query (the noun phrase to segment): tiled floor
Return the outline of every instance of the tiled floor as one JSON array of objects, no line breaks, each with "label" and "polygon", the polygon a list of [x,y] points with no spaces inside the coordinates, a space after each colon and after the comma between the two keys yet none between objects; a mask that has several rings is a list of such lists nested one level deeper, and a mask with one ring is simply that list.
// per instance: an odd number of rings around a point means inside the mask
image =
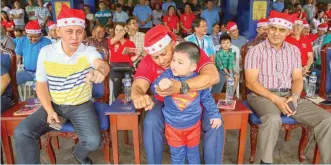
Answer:
[{"label": "tiled floor", "polygon": [[[292,132],[292,135],[290,141],[286,142],[284,140],[285,135],[283,131],[280,132],[278,140],[276,147],[274,151],[274,163],[285,164],[299,164],[298,158],[298,154],[297,150],[299,142],[301,135],[301,129],[299,128]],[[228,131],[226,136],[226,140],[224,150],[224,164],[232,164],[236,163],[238,131]],[[71,154],[70,150],[75,143],[71,140],[60,139],[60,150],[55,150],[56,155],[57,159],[57,163],[62,164],[73,164],[77,163]],[[123,164],[127,164],[134,163],[133,146],[131,145],[125,145],[122,137],[123,133],[119,133],[119,147],[120,145],[119,152],[120,156],[118,161]],[[101,147],[100,149],[90,154],[90,158],[92,159],[94,164],[101,164],[105,163],[103,157],[104,153]],[[313,151],[315,144],[313,141],[308,148],[306,154],[307,160],[303,163],[307,164],[312,162]],[[246,142],[245,152],[244,159],[244,163],[249,163],[250,150],[249,137],[249,133],[248,131]],[[169,151],[168,147],[165,147],[163,162],[167,164],[170,163],[170,158]],[[44,150],[41,150],[41,162],[46,164],[50,162]],[[144,150],[143,145],[141,145],[141,163],[146,163],[146,158]],[[259,161],[255,162],[259,164]],[[132,144],[132,142],[129,143]]]}]

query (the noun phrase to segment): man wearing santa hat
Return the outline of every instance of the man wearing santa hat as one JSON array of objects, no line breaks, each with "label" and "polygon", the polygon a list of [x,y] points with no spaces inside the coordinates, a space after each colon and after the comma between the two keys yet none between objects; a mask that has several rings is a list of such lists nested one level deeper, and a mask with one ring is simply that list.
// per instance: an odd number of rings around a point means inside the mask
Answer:
[{"label": "man wearing santa hat", "polygon": [[17,56],[17,65],[23,58],[24,70],[19,72],[16,74],[17,80],[17,84],[20,85],[28,81],[32,81],[35,79],[35,75],[37,66],[37,61],[40,50],[47,45],[51,44],[51,41],[42,35],[40,26],[37,21],[29,21],[26,26],[25,28],[26,36],[22,37],[17,43],[15,51]]},{"label": "man wearing santa hat", "polygon": [[317,34],[314,34],[318,37],[317,38],[314,42],[314,45],[322,45],[323,40],[326,35],[326,34],[328,30],[328,23],[323,23],[319,25],[317,29]]},{"label": "man wearing santa hat", "polygon": [[269,19],[265,18],[261,19],[260,19],[257,24],[257,30],[256,28],[257,33],[257,37],[261,36],[263,33],[267,33],[268,29],[269,21]]},{"label": "man wearing santa hat", "polygon": [[[144,48],[148,55],[143,58],[136,71],[135,78],[132,87],[132,92],[131,97],[133,101],[134,105],[137,109],[145,109],[147,112],[144,122],[144,142],[147,159],[147,163],[152,164],[161,164],[164,144],[164,118],[162,113],[163,101],[163,96],[168,96],[176,94],[186,94],[191,91],[206,89],[216,84],[219,80],[218,72],[214,64],[209,59],[205,53],[201,50],[201,55],[196,72],[200,74],[198,76],[183,82],[172,80],[172,85],[168,90],[163,90],[156,88],[157,95],[155,95],[155,99],[152,99],[147,93],[151,85],[165,69],[169,68],[173,55],[176,42],[176,37],[174,33],[169,30],[165,25],[158,25],[148,31],[145,36]],[[208,117],[204,112],[202,122],[204,134],[204,159],[206,164],[220,164],[222,159],[222,154],[224,139],[224,130],[223,126],[217,129],[212,129]]]},{"label": "man wearing santa hat", "polygon": [[[321,153],[321,161],[327,164],[331,163],[331,152],[330,147],[331,143],[330,139],[331,135],[331,114],[308,100],[300,99],[300,96],[303,89],[303,79],[301,58],[300,53],[300,49],[294,45],[284,42],[286,37],[291,33],[294,18],[287,14],[275,11],[271,11],[269,21],[268,37],[265,41],[250,49],[247,54],[245,60],[245,69],[246,85],[252,92],[248,97],[248,102],[254,112],[259,116],[262,123],[259,128],[258,139],[258,151],[261,156],[261,163],[273,163],[273,151],[277,142],[282,123],[281,114],[289,116],[295,119],[298,123],[306,125],[312,128]],[[292,109],[287,105],[292,101],[296,108]]]},{"label": "man wearing santa hat", "polygon": [[48,32],[48,36],[45,37],[49,39],[53,42],[51,43],[55,43],[58,39],[57,32],[56,34],[57,26],[53,21],[49,21],[47,22]]},{"label": "man wearing santa hat", "polygon": [[326,44],[331,43],[331,26],[329,26],[328,31],[326,34],[326,36],[324,38],[322,45],[323,46]]},{"label": "man wearing santa hat", "polygon": [[50,131],[54,131],[50,124],[60,123],[59,118],[60,116],[66,120],[70,121],[74,127],[80,141],[73,147],[71,151],[78,162],[84,164],[91,164],[92,162],[88,155],[92,151],[98,149],[101,143],[101,137],[99,120],[94,105],[91,101],[92,95],[92,83],[101,83],[109,72],[109,66],[101,57],[94,47],[85,46],[82,42],[85,35],[85,16],[83,10],[71,9],[63,4],[60,12],[57,18],[57,33],[61,39],[60,41],[42,48],[39,55],[36,77],[37,82],[36,87],[38,97],[42,105],[42,107],[22,121],[15,130],[15,139],[16,145],[17,163],[22,164],[40,164],[40,160],[39,137]]},{"label": "man wearing santa hat", "polygon": [[238,47],[240,50],[242,46],[246,44],[248,40],[244,37],[239,35],[239,30],[237,24],[234,22],[228,22],[226,26],[226,28],[228,32],[228,33],[231,38],[232,45],[234,45]]}]

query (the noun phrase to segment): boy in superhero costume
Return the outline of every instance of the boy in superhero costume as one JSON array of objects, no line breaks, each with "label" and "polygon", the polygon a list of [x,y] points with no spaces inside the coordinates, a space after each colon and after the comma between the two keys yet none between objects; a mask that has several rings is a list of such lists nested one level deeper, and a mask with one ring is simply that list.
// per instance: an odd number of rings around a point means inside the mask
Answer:
[{"label": "boy in superhero costume", "polygon": [[[178,94],[164,97],[164,106],[162,110],[165,118],[165,133],[167,141],[170,147],[171,157],[171,164],[185,164],[185,158],[187,158],[189,164],[200,164],[200,155],[199,148],[201,129],[201,122],[202,106],[208,115],[210,120],[211,128],[216,128],[220,127],[222,123],[221,116],[209,89],[199,91],[191,92],[184,94]],[[198,75],[195,71],[200,57],[200,50],[198,46],[191,42],[182,42],[176,46],[170,69],[165,70],[158,79],[153,82],[152,89],[155,94],[155,88],[158,87],[163,90],[168,88],[172,85],[170,80],[173,79],[180,81],[184,81]]]}]

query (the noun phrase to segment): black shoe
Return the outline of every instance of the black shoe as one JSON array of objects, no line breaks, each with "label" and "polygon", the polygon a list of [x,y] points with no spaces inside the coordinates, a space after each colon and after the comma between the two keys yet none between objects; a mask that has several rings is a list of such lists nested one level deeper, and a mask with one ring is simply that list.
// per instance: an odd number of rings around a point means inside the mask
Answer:
[{"label": "black shoe", "polygon": [[72,147],[71,152],[78,163],[79,162],[81,164],[93,164],[92,160],[88,157],[87,157],[85,161],[80,161],[76,156],[74,153],[74,148],[76,147]]},{"label": "black shoe", "polygon": [[261,160],[260,164],[272,164],[270,163],[266,163]]}]

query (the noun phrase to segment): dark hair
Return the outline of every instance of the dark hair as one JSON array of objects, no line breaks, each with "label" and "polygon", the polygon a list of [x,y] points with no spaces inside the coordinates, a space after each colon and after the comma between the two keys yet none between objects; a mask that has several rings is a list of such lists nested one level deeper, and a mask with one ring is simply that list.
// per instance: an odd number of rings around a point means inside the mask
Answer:
[{"label": "dark hair", "polygon": [[231,37],[228,35],[224,35],[220,37],[220,42],[228,40],[231,42]]},{"label": "dark hair", "polygon": [[134,17],[130,17],[127,21],[126,23],[128,24],[132,21],[130,20],[136,20],[136,18]]},{"label": "dark hair", "polygon": [[[114,25],[114,29],[115,29],[117,25],[122,26],[124,29],[126,27],[126,23],[122,22],[116,22]],[[124,38],[129,38],[129,36],[127,32],[126,33],[124,36]]]},{"label": "dark hair", "polygon": [[200,59],[200,49],[195,43],[187,41],[183,41],[185,42],[182,42],[177,45],[176,46],[174,52],[178,52],[187,54],[189,58],[192,63],[198,63],[198,62]]},{"label": "dark hair", "polygon": [[[322,10],[318,10],[315,15],[315,19],[318,19],[319,14],[325,11]],[[321,18],[318,20],[321,21],[323,19]]]},{"label": "dark hair", "polygon": [[214,23],[212,26],[213,28],[217,25],[220,25],[218,23]]},{"label": "dark hair", "polygon": [[1,15],[3,13],[7,15],[8,16],[7,12],[3,10],[1,10]]},{"label": "dark hair", "polygon": [[23,31],[24,30],[20,29],[17,28],[13,30],[16,32],[24,33],[23,32]]},{"label": "dark hair", "polygon": [[212,2],[213,4],[213,0],[206,0],[205,3],[206,5],[208,2]]},{"label": "dark hair", "polygon": [[105,29],[109,29],[114,28],[113,24],[107,24],[106,26],[105,24]]},{"label": "dark hair", "polygon": [[301,7],[301,4],[299,3],[295,3],[294,6],[296,8],[300,5]]},{"label": "dark hair", "polygon": [[184,9],[186,6],[187,4],[192,10],[192,4],[188,2],[187,2],[185,3],[184,4]]},{"label": "dark hair", "polygon": [[122,8],[122,5],[121,4],[117,4],[116,3],[115,8]]},{"label": "dark hair", "polygon": [[98,2],[98,5],[102,4],[101,3],[105,4],[105,2],[101,0]]},{"label": "dark hair", "polygon": [[168,11],[169,14],[169,10],[172,8],[174,8],[174,14],[176,14],[176,8],[172,5],[171,4],[168,8],[167,12]]},{"label": "dark hair", "polygon": [[193,29],[199,27],[201,22],[204,21],[206,22],[205,19],[201,18],[197,18],[193,21],[192,26]]}]

